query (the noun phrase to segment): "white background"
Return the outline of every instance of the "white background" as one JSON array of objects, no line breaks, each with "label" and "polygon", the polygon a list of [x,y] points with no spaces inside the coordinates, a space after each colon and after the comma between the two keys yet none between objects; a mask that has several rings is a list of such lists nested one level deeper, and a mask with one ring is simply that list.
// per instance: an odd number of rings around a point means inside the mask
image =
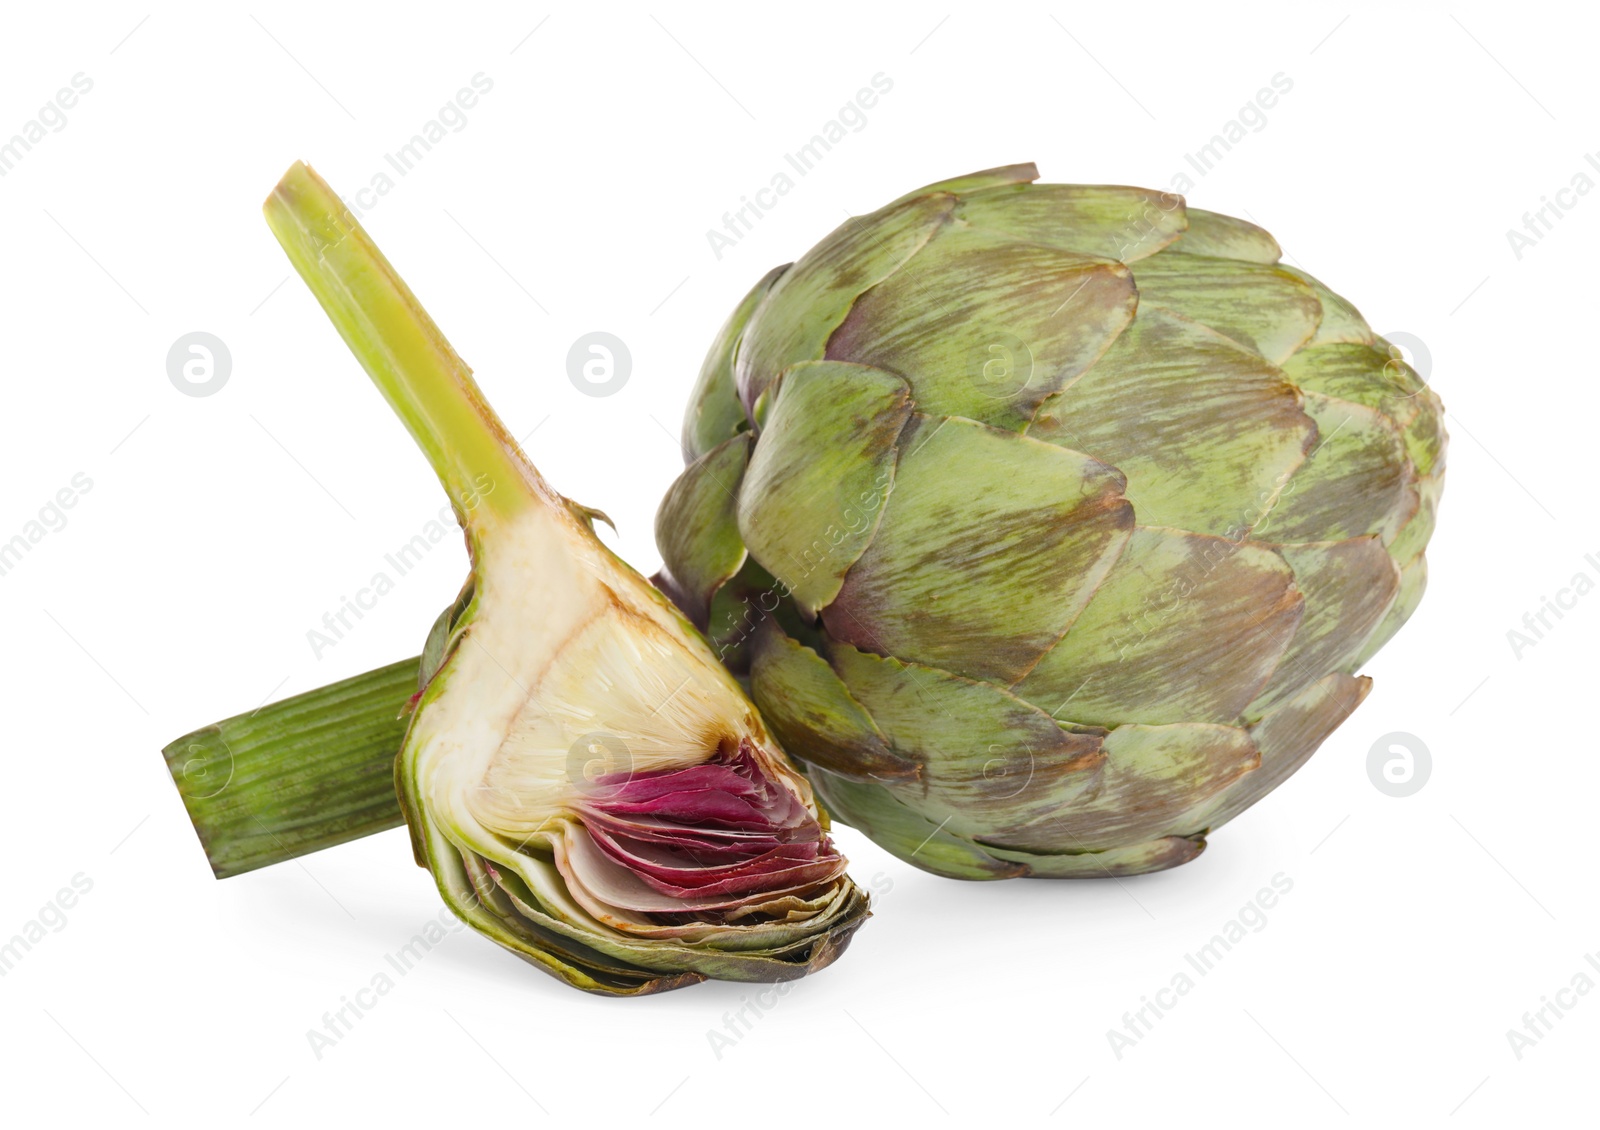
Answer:
[{"label": "white background", "polygon": [[[798,1124],[1015,1120],[1134,1125],[1528,1122],[1590,1107],[1600,991],[1585,996],[1519,1059],[1506,1037],[1600,952],[1595,870],[1597,594],[1585,597],[1519,658],[1506,633],[1581,572],[1600,580],[1593,474],[1596,192],[1517,259],[1505,233],[1575,176],[1600,141],[1593,91],[1593,29],[1576,7],[1054,6],[687,5],[461,10],[270,3],[253,9],[34,5],[5,17],[0,139],[19,129],[79,71],[94,87],[0,182],[1,541],[81,472],[93,488],[0,584],[6,690],[0,941],[21,930],[80,872],[93,887],[0,982],[0,1099],[8,1122],[307,1125],[345,1122]],[[1160,187],[1279,71],[1294,88],[1188,195],[1197,206],[1256,218],[1302,265],[1357,302],[1375,328],[1424,340],[1454,443],[1429,592],[1414,620],[1370,666],[1376,691],[1303,771],[1177,871],[1120,882],[962,884],[924,875],[841,830],[858,878],[890,888],[843,961],[792,990],[718,1058],[707,1036],[752,990],[724,983],[630,1002],[584,997],[467,932],[452,935],[319,1060],[305,1037],[441,907],[400,831],[222,883],[214,882],[157,751],[189,728],[413,653],[466,569],[454,542],[437,549],[338,645],[316,657],[305,635],[444,504],[432,474],[287,265],[258,208],[289,162],[304,157],[349,197],[479,71],[494,88],[363,220],[476,371],[491,400],[558,489],[614,516],[624,557],[652,572],[654,504],[677,470],[680,411],[711,335],[751,283],[841,222],[930,180],[1031,158],[1049,180]],[[881,71],[894,89],[720,261],[705,236]],[[1106,1037],[1279,872],[1294,886],[1234,950],[1120,1059]],[[567,380],[567,348],[592,329],[622,337],[634,368],[616,396],[591,398]],[[227,342],[233,372],[215,396],[184,396],[166,376],[168,347],[195,329]],[[1368,778],[1369,748],[1399,730],[1432,751],[1432,777],[1410,798],[1385,796]]]}]

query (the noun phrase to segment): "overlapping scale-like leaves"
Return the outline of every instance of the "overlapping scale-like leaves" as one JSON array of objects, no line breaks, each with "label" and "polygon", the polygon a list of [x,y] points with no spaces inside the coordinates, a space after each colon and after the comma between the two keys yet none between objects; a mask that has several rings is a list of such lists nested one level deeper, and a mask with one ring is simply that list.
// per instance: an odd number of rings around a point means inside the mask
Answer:
[{"label": "overlapping scale-like leaves", "polygon": [[1443,408],[1427,383],[1326,284],[1279,261],[1279,244],[1256,224],[1193,208],[1173,194],[1119,186],[1036,185],[1031,164],[942,181],[842,227],[787,271],[764,279],[717,339],[685,427],[689,466],[663,506],[659,529],[669,591],[725,648],[784,747],[806,764],[820,800],[893,853],[940,874],[969,878],[1121,876],[1173,866],[1197,856],[1208,835],[1298,770],[1370,689],[1355,672],[1408,618],[1421,598],[1444,472]]}]

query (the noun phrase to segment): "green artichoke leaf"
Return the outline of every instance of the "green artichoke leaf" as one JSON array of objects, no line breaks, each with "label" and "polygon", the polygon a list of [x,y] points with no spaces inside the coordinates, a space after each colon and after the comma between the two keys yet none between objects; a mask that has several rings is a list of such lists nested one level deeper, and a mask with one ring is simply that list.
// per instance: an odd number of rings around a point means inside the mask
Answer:
[{"label": "green artichoke leaf", "polygon": [[1448,437],[1444,424],[1445,411],[1440,398],[1424,378],[1405,362],[1401,350],[1382,338],[1375,338],[1375,348],[1388,355],[1385,374],[1391,384],[1400,387],[1399,404],[1393,398],[1385,403],[1382,410],[1402,428],[1415,473],[1442,478],[1445,468]]},{"label": "green artichoke leaf", "polygon": [[1284,365],[1284,374],[1303,390],[1368,407],[1388,418],[1401,430],[1407,452],[1417,475],[1430,475],[1439,463],[1445,440],[1437,399],[1418,375],[1403,359],[1392,356],[1381,346],[1344,343],[1308,347]]},{"label": "green artichoke leaf", "polygon": [[952,226],[939,231],[914,258],[859,298],[827,343],[827,358],[876,366],[906,377],[920,412],[963,417],[1019,431],[1032,419],[1041,401],[1095,363],[1133,318],[1138,299],[1130,270],[1120,262],[1026,242],[983,229]]},{"label": "green artichoke leaf", "polygon": [[787,367],[799,361],[825,359],[828,340],[845,319],[859,295],[891,276],[916,255],[951,218],[955,197],[939,193],[908,199],[866,217],[851,217],[779,277],[758,307],[738,349],[735,368],[739,399],[753,419],[757,400]]},{"label": "green artichoke leaf", "polygon": [[1318,298],[1323,313],[1317,332],[1305,346],[1306,351],[1331,344],[1373,345],[1375,335],[1355,306],[1347,300],[1336,294],[1313,276],[1293,266],[1282,264],[1281,268],[1310,286]]},{"label": "green artichoke leaf", "polygon": [[1348,671],[1358,670],[1380,649],[1385,645],[1416,610],[1426,589],[1428,565],[1425,555],[1420,552],[1400,567],[1399,588],[1394,602],[1358,652],[1345,666]]},{"label": "green artichoke leaf", "polygon": [[1302,391],[1306,412],[1317,424],[1318,440],[1251,533],[1255,539],[1272,542],[1332,541],[1375,534],[1390,542],[1421,506],[1413,471],[1405,452],[1404,436],[1389,417],[1364,405],[1310,391]]},{"label": "green artichoke leaf", "polygon": [[1060,844],[1089,853],[1110,850],[1126,844],[1158,840],[1195,831],[1191,813],[1196,804],[1216,796],[1261,765],[1262,756],[1249,732],[1239,727],[1199,723],[1151,726],[1130,723],[1113,730],[1104,740],[1105,759],[1096,791],[1062,811],[1051,813],[1027,826],[1002,834],[991,833],[984,843],[1026,850],[1047,850]]},{"label": "green artichoke leaf", "polygon": [[1013,878],[1028,875],[1028,868],[1024,863],[999,859],[971,841],[958,836],[901,802],[882,784],[847,779],[819,769],[813,775],[819,797],[836,817],[866,833],[875,843],[898,858],[937,875],[955,879],[978,880]]},{"label": "green artichoke leaf", "polygon": [[1444,476],[1442,471],[1416,480],[1414,484],[1418,494],[1419,504],[1417,511],[1403,526],[1389,547],[1391,555],[1403,563],[1411,561],[1422,553],[1434,530],[1443,487]]},{"label": "green artichoke leaf", "polygon": [[418,691],[423,690],[442,666],[458,640],[456,630],[462,614],[471,603],[474,593],[474,579],[470,576],[453,603],[443,610],[433,623],[426,639],[419,666]]},{"label": "green artichoke leaf", "polygon": [[1169,530],[1138,527],[1125,550],[1070,631],[1013,690],[1024,699],[1044,705],[1055,716],[1107,727],[1124,723],[1233,722],[1259,694],[1281,664],[1301,625],[1304,599],[1291,566],[1274,550],[1255,544]]},{"label": "green artichoke leaf", "polygon": [[1025,874],[1035,878],[1074,879],[1097,879],[1126,877],[1168,869],[1190,861],[1198,856],[1206,846],[1202,836],[1173,836],[1149,842],[1123,845],[1100,852],[1031,852],[984,844],[983,849],[996,859],[1020,864],[1026,869]]},{"label": "green artichoke leaf", "polygon": [[756,632],[750,671],[750,691],[780,743],[791,739],[806,748],[809,763],[845,777],[882,780],[915,779],[921,773],[920,763],[894,751],[887,739],[826,660],[815,651],[786,635],[775,621],[768,621]]},{"label": "green artichoke leaf", "polygon": [[1061,638],[1111,568],[1132,533],[1133,509],[1122,496],[1123,478],[1117,471],[1084,455],[965,419],[917,417],[901,441],[902,451],[892,493],[872,542],[846,577],[838,598],[821,612],[830,636],[857,647],[1008,686],[1021,677]]},{"label": "green artichoke leaf", "polygon": [[798,613],[787,599],[786,587],[774,578],[752,557],[747,557],[743,566],[729,582],[718,588],[711,601],[706,634],[720,661],[732,671],[741,676],[748,674],[750,657],[757,632],[766,620],[775,616],[798,621]]},{"label": "green artichoke leaf", "polygon": [[1125,186],[1037,185],[1024,184],[961,194],[956,215],[974,227],[1016,240],[1130,264],[1155,254],[1179,239],[1188,225],[1184,199],[1181,195]]},{"label": "green artichoke leaf", "polygon": [[1192,825],[1212,833],[1294,774],[1364,699],[1371,689],[1371,679],[1334,671],[1302,689],[1297,695],[1273,708],[1250,729],[1261,756],[1260,766],[1208,803],[1200,805],[1190,817]]},{"label": "green artichoke leaf", "polygon": [[872,540],[893,487],[898,440],[911,415],[910,390],[901,377],[865,366],[832,361],[800,362],[783,373],[738,498],[737,521],[742,540],[773,575],[785,585],[801,609],[811,614],[836,599],[846,574]]},{"label": "green artichoke leaf", "polygon": [[479,861],[472,866],[460,855],[442,854],[432,872],[445,904],[475,931],[496,942],[525,961],[573,987],[600,995],[635,996],[665,991],[706,980],[702,974],[685,970],[664,977],[649,969],[620,967],[602,954],[544,930],[532,922],[521,920],[508,899],[487,878],[487,870]]},{"label": "green artichoke leaf", "polygon": [[738,396],[734,364],[746,327],[755,311],[789,266],[785,265],[772,270],[748,293],[719,331],[703,363],[685,415],[681,439],[685,463],[693,462],[749,427],[747,416]]},{"label": "green artichoke leaf", "polygon": [[1385,412],[1401,425],[1417,413],[1419,406],[1411,399],[1421,386],[1413,381],[1415,374],[1403,360],[1395,361],[1381,348],[1370,344],[1333,342],[1311,345],[1300,351],[1281,367],[1284,373],[1299,388]]},{"label": "green artichoke leaf", "polygon": [[739,433],[692,462],[669,489],[656,515],[655,533],[666,571],[654,581],[669,594],[694,624],[703,631],[707,629],[712,599],[718,590],[738,573],[746,559],[746,547],[741,539],[735,515],[738,493],[750,456],[751,436]]},{"label": "green artichoke leaf", "polygon": [[697,977],[739,981],[790,981],[829,964],[837,954],[825,940],[819,948],[805,922],[816,914],[863,913],[866,905],[864,892],[839,887],[814,900],[793,899],[794,921],[767,920],[755,928],[691,922],[664,929],[646,941],[619,937],[572,899],[555,865],[541,861],[518,869],[534,877],[532,886],[520,876],[480,861],[488,881],[478,884],[482,898],[501,898],[515,912],[505,916],[520,929],[529,928],[540,938],[559,937],[566,943],[560,948],[584,960],[586,965],[624,973],[632,967],[670,974],[689,968]]},{"label": "green artichoke leaf", "polygon": [[[473,887],[468,899],[476,898],[500,921],[500,927],[584,977],[603,978],[623,985],[642,980],[645,993],[697,982],[719,975],[712,963],[694,960],[713,956],[669,944],[629,942],[617,939],[570,899],[557,878],[546,881],[537,895],[520,877],[484,859],[470,855],[461,857],[464,870]],[[542,861],[531,869],[536,875],[555,871],[551,865]],[[587,987],[558,973],[580,988]],[[555,914],[548,912],[546,908],[559,908]]]},{"label": "green artichoke leaf", "polygon": [[1313,337],[1321,320],[1321,307],[1312,288],[1280,266],[1206,257],[1169,250],[1140,263],[1136,275],[1141,302],[1165,307],[1206,326],[1253,350],[1275,365],[1281,365]]},{"label": "green artichoke leaf", "polygon": [[1275,238],[1259,226],[1244,220],[1192,207],[1187,208],[1188,227],[1180,238],[1169,246],[1170,250],[1188,255],[1238,260],[1268,265],[1277,264],[1281,256],[1281,249]]},{"label": "green artichoke leaf", "polygon": [[1400,589],[1401,571],[1378,538],[1370,536],[1329,543],[1278,546],[1278,550],[1294,571],[1295,584],[1304,596],[1304,614],[1278,669],[1257,700],[1243,711],[1250,718],[1259,717],[1268,707],[1330,671],[1341,671],[1351,664],[1394,603]]},{"label": "green artichoke leaf", "polygon": [[448,653],[458,612],[454,606],[442,610],[433,623],[426,638],[419,666],[419,690],[425,687],[427,682],[443,665]]},{"label": "green artichoke leaf", "polygon": [[1303,462],[1316,437],[1316,426],[1302,408],[1301,394],[1277,368],[1217,332],[1156,306],[1141,307],[1131,325],[1091,370],[1043,403],[1028,436],[1082,452],[1118,469],[1128,478],[1127,494],[1141,525],[1170,527],[1238,539],[1246,535],[1270,506],[1282,485]]},{"label": "green artichoke leaf", "polygon": [[942,819],[948,832],[969,836],[987,829],[1020,826],[1059,810],[1098,784],[1104,731],[1061,723],[1039,708],[996,686],[835,643],[829,647],[829,660],[853,699],[860,704],[896,753],[923,766],[919,779],[909,783],[884,782],[889,789],[928,816]]},{"label": "green artichoke leaf", "polygon": [[927,185],[895,200],[889,207],[931,195],[944,194],[961,196],[985,190],[1034,181],[1040,176],[1036,164],[1027,162],[987,170]]}]

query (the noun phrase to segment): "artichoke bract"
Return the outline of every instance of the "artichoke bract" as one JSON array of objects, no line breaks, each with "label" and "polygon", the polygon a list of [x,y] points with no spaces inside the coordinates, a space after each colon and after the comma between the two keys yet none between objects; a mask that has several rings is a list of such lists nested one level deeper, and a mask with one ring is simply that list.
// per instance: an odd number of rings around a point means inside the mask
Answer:
[{"label": "artichoke bract", "polygon": [[[568,502],[546,484],[485,402],[468,369],[331,188],[297,163],[264,205],[268,221],[296,269],[433,465],[464,528],[473,570],[464,591],[437,623],[420,660],[420,689],[394,759],[394,731],[373,718],[407,665],[386,669],[283,714],[296,743],[263,758],[246,742],[249,767],[189,805],[199,827],[214,803],[234,806],[225,830],[264,816],[290,826],[339,820],[323,841],[303,832],[308,847],[361,834],[389,814],[370,794],[371,763],[387,753],[418,862],[431,870],[447,906],[478,931],[576,987],[611,995],[650,992],[712,977],[747,981],[792,979],[831,963],[867,915],[867,901],[823,827],[810,787],[787,761],[739,686],[676,608],[600,542],[591,526],[598,514]],[[324,809],[293,789],[295,779],[320,773],[318,733],[304,722],[315,714],[349,767],[349,781],[319,780]],[[236,872],[252,865],[208,838],[208,853]],[[321,702],[348,704],[344,715],[317,714]],[[236,719],[212,732],[242,734]]]},{"label": "artichoke bract", "polygon": [[1124,875],[1177,866],[1203,851],[1206,836],[1287,779],[1366,696],[1371,680],[1355,674],[1419,603],[1445,466],[1441,404],[1425,382],[1345,301],[1302,270],[1281,264],[1278,243],[1257,225],[1188,207],[1182,197],[1129,187],[1034,184],[1036,168],[1021,164],[932,185],[840,227],[796,263],[767,274],[733,314],[709,352],[684,423],[686,467],[659,509],[660,584],[710,637],[831,812],[900,857],[938,874],[971,879]]}]

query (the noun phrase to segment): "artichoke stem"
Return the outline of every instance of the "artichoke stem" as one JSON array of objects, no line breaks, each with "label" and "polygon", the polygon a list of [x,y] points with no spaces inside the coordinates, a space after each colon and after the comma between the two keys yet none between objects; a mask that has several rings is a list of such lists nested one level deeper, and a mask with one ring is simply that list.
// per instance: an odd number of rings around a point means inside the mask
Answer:
[{"label": "artichoke stem", "polygon": [[558,498],[546,485],[484,399],[467,366],[333,189],[303,162],[295,162],[263,205],[266,219],[292,263],[376,385],[405,424],[435,470],[469,536],[474,557],[489,531],[532,508],[551,520],[570,521]]},{"label": "artichoke stem", "polygon": [[170,743],[162,752],[217,879],[226,878],[396,827],[404,822],[395,787],[394,764],[407,724],[405,708],[418,689],[419,659],[412,658],[207,726]]}]

